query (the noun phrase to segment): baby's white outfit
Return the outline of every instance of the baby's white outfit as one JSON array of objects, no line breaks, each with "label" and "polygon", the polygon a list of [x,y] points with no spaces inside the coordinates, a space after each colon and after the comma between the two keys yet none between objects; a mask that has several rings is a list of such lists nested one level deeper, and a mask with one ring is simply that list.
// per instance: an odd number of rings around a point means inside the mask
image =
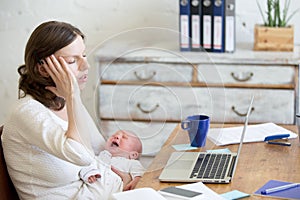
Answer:
[{"label": "baby's white outfit", "polygon": [[123,157],[116,156],[118,157],[112,156],[112,154],[108,151],[103,149],[97,157],[98,161],[88,167],[83,168],[80,172],[80,176],[82,180],[88,183],[88,179],[91,175],[100,174],[101,176],[101,172],[98,170],[99,166],[95,166],[98,164],[96,163],[101,163],[101,165],[105,165],[106,167],[110,169],[111,167],[112,166],[119,170],[123,172],[130,173],[130,174],[132,178],[133,179],[138,176],[142,176],[144,174],[145,170],[145,169],[139,160],[130,159]]}]

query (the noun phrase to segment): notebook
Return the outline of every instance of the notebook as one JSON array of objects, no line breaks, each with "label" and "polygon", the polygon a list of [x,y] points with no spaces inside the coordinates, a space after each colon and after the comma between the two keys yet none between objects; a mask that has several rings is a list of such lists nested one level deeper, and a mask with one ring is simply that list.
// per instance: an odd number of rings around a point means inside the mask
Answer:
[{"label": "notebook", "polygon": [[224,153],[212,152],[173,152],[170,157],[167,163],[159,177],[160,182],[198,182],[200,181],[206,183],[229,183],[233,178],[238,161],[247,127],[248,121],[252,106],[254,97],[252,96],[248,110],[246,115],[238,150],[237,152]]}]

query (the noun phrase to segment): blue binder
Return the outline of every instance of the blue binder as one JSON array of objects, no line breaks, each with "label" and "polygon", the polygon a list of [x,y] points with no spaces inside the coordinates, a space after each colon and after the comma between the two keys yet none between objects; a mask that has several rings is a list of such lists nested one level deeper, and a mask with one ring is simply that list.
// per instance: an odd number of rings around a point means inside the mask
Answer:
[{"label": "blue binder", "polygon": [[191,49],[191,44],[190,35],[191,37],[190,30],[190,0],[179,0],[180,15],[179,16],[180,35],[180,50],[183,51],[190,51]]},{"label": "blue binder", "polygon": [[213,7],[213,52],[225,52],[225,0],[214,0]]}]

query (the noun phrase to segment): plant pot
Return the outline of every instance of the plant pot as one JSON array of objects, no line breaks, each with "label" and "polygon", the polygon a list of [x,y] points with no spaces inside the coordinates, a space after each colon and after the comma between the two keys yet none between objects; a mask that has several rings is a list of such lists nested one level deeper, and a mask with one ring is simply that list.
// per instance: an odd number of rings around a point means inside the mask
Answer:
[{"label": "plant pot", "polygon": [[259,51],[293,51],[294,47],[294,26],[280,27],[268,27],[260,25],[255,25],[254,42],[254,50]]}]

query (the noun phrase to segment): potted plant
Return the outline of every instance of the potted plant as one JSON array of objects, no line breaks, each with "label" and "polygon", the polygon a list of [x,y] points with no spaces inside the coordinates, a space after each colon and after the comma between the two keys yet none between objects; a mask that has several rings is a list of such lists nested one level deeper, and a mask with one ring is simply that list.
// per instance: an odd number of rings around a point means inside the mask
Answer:
[{"label": "potted plant", "polygon": [[254,36],[254,50],[278,51],[293,51],[294,47],[294,29],[293,25],[289,25],[288,23],[292,16],[299,10],[295,10],[291,15],[288,15],[289,8],[291,0],[285,0],[283,9],[281,10],[280,4],[280,0],[267,0],[267,10],[265,14],[257,0],[257,4],[263,19],[264,23],[263,25],[255,25]]}]

